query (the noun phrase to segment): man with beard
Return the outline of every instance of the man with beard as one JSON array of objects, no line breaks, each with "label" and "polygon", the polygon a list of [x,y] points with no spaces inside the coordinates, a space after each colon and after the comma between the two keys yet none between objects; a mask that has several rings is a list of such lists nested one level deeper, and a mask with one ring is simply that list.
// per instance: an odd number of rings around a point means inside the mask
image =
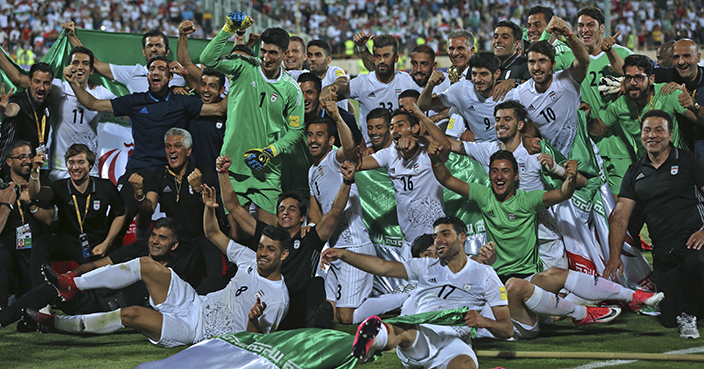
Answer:
[{"label": "man with beard", "polygon": [[[74,143],[84,143],[93,151],[98,152],[98,139],[97,126],[103,114],[87,110],[77,100],[69,83],[55,77],[52,82],[54,93],[59,103],[52,106],[51,109],[54,115],[47,117],[53,132],[51,147],[38,150],[47,154],[49,158],[48,164],[50,179],[53,181],[68,178],[69,174],[64,162],[63,155],[67,148]],[[71,49],[69,53],[69,65],[76,74],[76,79],[81,87],[97,98],[102,99],[110,99],[116,96],[103,86],[89,85],[89,77],[94,73],[94,54],[85,47],[79,46]],[[0,67],[16,86],[26,89],[30,84],[30,77],[17,69],[7,57],[0,57]],[[91,174],[95,177],[99,175],[97,165]]]},{"label": "man with beard", "polygon": [[[629,149],[628,166],[645,155],[645,150],[639,141],[642,115],[651,110],[662,110],[669,114],[673,117],[672,141],[674,146],[682,149],[686,148],[678,122],[675,118],[676,114],[682,115],[693,121],[704,123],[704,110],[697,109],[691,95],[680,90],[676,90],[671,94],[663,94],[664,84],[654,84],[653,61],[645,55],[633,55],[626,57],[624,63],[625,74],[623,83],[627,93],[607,106],[601,120],[593,120],[589,126],[589,134],[599,136],[605,133],[608,128],[616,125],[620,126],[625,136],[622,140],[629,143]],[[627,166],[609,175],[617,176],[613,181],[615,185],[611,192],[618,195]],[[701,116],[697,116],[699,110],[701,110]]]},{"label": "man with beard", "polygon": [[396,110],[392,115],[391,123],[393,146],[380,150],[369,156],[363,157],[360,170],[367,170],[379,168],[385,168],[394,187],[399,225],[404,237],[401,253],[402,260],[407,260],[411,258],[410,247],[412,242],[417,236],[430,232],[430,220],[444,216],[444,203],[442,187],[433,176],[429,158],[426,154],[427,147],[419,143],[417,138],[420,128],[419,118],[415,114],[422,115],[427,119],[420,111],[412,111]]},{"label": "man with beard", "polygon": [[174,254],[174,264],[177,269],[190,272],[178,274],[181,278],[195,288],[199,294],[205,294],[222,288],[227,283],[223,279],[223,254],[204,236],[203,223],[195,214],[202,214],[204,207],[202,200],[203,183],[213,183],[215,178],[204,176],[198,167],[190,159],[193,141],[189,132],[179,128],[171,128],[164,134],[163,139],[168,166],[155,172],[154,175],[145,179],[136,172],[130,176],[129,181],[134,190],[135,196],[141,207],[140,217],[150,219],[158,203],[162,211],[181,224],[180,235],[180,245]]},{"label": "man with beard", "polygon": [[375,108],[366,116],[367,126],[367,132],[371,142],[371,148],[374,153],[391,146],[392,142],[391,135],[391,127],[392,117],[390,112],[384,108]]},{"label": "man with beard", "polygon": [[[446,79],[440,71],[435,71],[428,82],[419,99],[418,104],[421,110],[427,109],[440,110],[448,106],[458,108],[460,114],[466,118],[475,137],[475,141],[481,142],[497,140],[494,128],[494,108],[498,102],[493,97],[494,89],[498,88],[497,81],[500,74],[500,59],[495,55],[488,52],[480,52],[472,56],[470,60],[471,70],[471,80],[466,79],[454,84],[450,88],[434,97],[432,95],[432,88]],[[514,99],[514,91],[507,91],[506,100]]]},{"label": "man with beard", "polygon": [[[321,79],[322,87],[334,84],[337,79],[345,79],[349,82],[349,77],[342,68],[335,66],[330,66],[332,59],[330,46],[325,40],[311,40],[307,46],[307,59],[310,72]],[[354,107],[346,100],[337,101],[338,106],[354,115]]]},{"label": "man with beard", "polygon": [[[43,236],[46,231],[46,225],[52,221],[54,209],[47,201],[39,202],[32,202],[29,195],[29,181],[35,157],[29,142],[17,139],[8,146],[5,162],[9,170],[3,180],[8,186],[0,191],[0,248],[0,312],[7,306],[11,287],[15,285],[15,296],[18,297],[32,288],[29,264],[32,245],[32,241]],[[40,190],[45,192],[51,188],[46,186]],[[50,183],[46,178],[42,178],[47,185]],[[43,155],[36,159],[43,161]]]},{"label": "man with beard", "polygon": [[0,155],[7,155],[7,146],[15,140],[25,140],[30,142],[32,148],[44,152],[49,138],[50,129],[48,120],[50,113],[50,94],[54,74],[53,69],[49,64],[39,62],[32,65],[29,71],[29,79],[28,88],[22,93],[13,95],[14,88],[6,93],[4,83],[0,89],[0,115],[3,119],[3,123],[0,129]]},{"label": "man with beard", "polygon": [[[322,97],[330,96],[333,91],[333,86],[337,87],[337,99],[350,98],[358,100],[360,108],[360,117],[366,117],[373,108],[380,107],[392,111],[398,108],[398,95],[407,89],[414,88],[415,82],[407,73],[395,70],[395,66],[398,61],[398,42],[394,36],[387,34],[374,37],[374,45],[373,52],[376,69],[368,74],[358,76],[350,81],[340,78],[331,86],[324,87]],[[372,152],[370,139],[367,132],[366,120],[360,118],[360,130],[364,137],[364,145],[367,154]]]}]

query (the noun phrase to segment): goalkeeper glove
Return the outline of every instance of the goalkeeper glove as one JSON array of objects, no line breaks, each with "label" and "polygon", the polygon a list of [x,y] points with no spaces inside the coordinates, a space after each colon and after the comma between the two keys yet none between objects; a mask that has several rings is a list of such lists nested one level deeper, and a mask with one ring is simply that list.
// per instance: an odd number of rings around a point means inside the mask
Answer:
[{"label": "goalkeeper glove", "polygon": [[620,91],[622,82],[624,77],[617,77],[608,75],[601,78],[599,82],[598,90],[603,98],[607,95],[618,93]]},{"label": "goalkeeper glove", "polygon": [[254,170],[261,171],[277,154],[277,149],[272,145],[270,145],[265,148],[261,149],[255,148],[249,150],[243,155],[245,158],[245,162],[247,166]]},{"label": "goalkeeper glove", "polygon": [[238,30],[247,28],[253,23],[252,19],[242,12],[236,11],[237,12],[232,12],[227,15],[226,22],[224,26],[223,25],[223,30],[230,33],[234,33]]}]

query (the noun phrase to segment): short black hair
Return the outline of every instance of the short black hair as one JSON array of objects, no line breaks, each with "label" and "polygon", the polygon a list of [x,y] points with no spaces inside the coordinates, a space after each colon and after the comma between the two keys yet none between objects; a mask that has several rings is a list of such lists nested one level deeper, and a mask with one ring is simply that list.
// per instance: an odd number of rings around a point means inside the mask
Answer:
[{"label": "short black hair", "polygon": [[647,76],[651,76],[654,72],[654,63],[652,59],[645,55],[637,54],[633,54],[628,56],[624,59],[623,66],[624,75],[626,67],[637,67],[642,69]]},{"label": "short black hair", "polygon": [[226,85],[225,84],[225,80],[226,78],[224,74],[211,68],[209,68],[205,67],[201,72],[201,78],[204,76],[213,76],[218,78],[219,86],[221,88]]},{"label": "short black hair", "polygon": [[306,120],[305,125],[305,132],[307,133],[310,125],[315,124],[325,124],[327,128],[326,130],[329,137],[336,137],[337,133],[336,123],[333,120],[333,119],[327,116],[322,117],[316,117],[312,119]]},{"label": "short black hair", "polygon": [[320,93],[322,89],[322,82],[320,78],[314,74],[310,72],[308,72],[300,74],[297,81],[299,84],[307,82],[313,82],[314,86],[314,87],[318,93]]},{"label": "short black hair", "polygon": [[543,40],[532,44],[528,48],[525,53],[526,58],[530,52],[536,52],[547,56],[553,64],[555,61],[555,48],[547,40]]},{"label": "short black hair", "polygon": [[171,231],[172,235],[172,240],[175,244],[179,242],[179,232],[180,226],[177,220],[169,217],[163,217],[156,220],[152,228],[154,230],[163,228],[167,228]]},{"label": "short black hair", "polygon": [[513,168],[516,173],[518,172],[518,165],[516,160],[512,152],[507,150],[499,150],[490,156],[490,161],[489,166],[491,167],[492,163],[497,160],[509,160],[511,163]]},{"label": "short black hair", "polygon": [[306,53],[308,48],[312,46],[316,46],[322,49],[323,49],[324,53],[325,53],[325,57],[327,57],[331,55],[331,48],[329,44],[325,41],[320,39],[315,39],[317,40],[312,40],[308,42],[306,49]]},{"label": "short black hair", "polygon": [[457,234],[466,234],[466,224],[460,219],[456,217],[452,216],[446,216],[437,219],[433,224],[433,228],[437,227],[438,225],[445,224],[451,225]]},{"label": "short black hair", "polygon": [[37,62],[31,66],[29,72],[30,81],[33,77],[35,72],[39,71],[42,72],[49,73],[52,80],[54,77],[54,71],[53,67],[49,64],[44,62]]},{"label": "short black hair", "polygon": [[421,93],[414,89],[408,89],[399,94],[398,99],[409,97],[414,98],[417,100],[419,98],[420,94]]},{"label": "short black hair", "polygon": [[408,120],[412,127],[416,125],[419,125],[420,123],[419,119],[414,116],[408,112],[404,110],[399,109],[395,109],[391,114],[392,119],[397,116],[402,115],[403,115],[407,116]]},{"label": "short black hair", "polygon": [[398,52],[398,41],[393,35],[387,34],[383,34],[378,36],[373,39],[373,49],[381,48],[389,46],[393,46],[393,53],[395,56]]},{"label": "short black hair", "polygon": [[668,113],[662,110],[656,110],[651,110],[645,113],[641,118],[641,130],[647,118],[653,117],[657,117],[661,118],[666,119],[669,132],[673,132],[673,120],[672,116]]},{"label": "short black hair", "polygon": [[272,27],[267,29],[261,34],[260,38],[262,42],[268,44],[272,44],[276,46],[284,53],[288,48],[290,40],[288,33],[283,29],[279,27]]},{"label": "short black hair", "polygon": [[603,12],[600,8],[594,7],[587,7],[580,10],[577,15],[577,19],[582,15],[586,15],[591,17],[596,20],[599,24],[599,26],[604,25],[605,23],[605,16]]},{"label": "short black hair", "polygon": [[252,48],[244,44],[236,44],[229,53],[231,54],[238,51],[243,52],[248,55],[250,56],[254,56],[254,52],[253,52]]},{"label": "short black hair", "polygon": [[308,207],[303,197],[298,192],[294,191],[287,191],[278,196],[277,203],[277,216],[278,214],[278,207],[282,201],[288,198],[291,198],[297,201],[297,205],[302,216],[306,216]]},{"label": "short black hair", "polygon": [[543,14],[545,19],[545,22],[548,23],[554,15],[552,8],[544,6],[535,6],[529,9],[528,16],[529,16],[537,14]]},{"label": "short black hair", "polygon": [[434,61],[436,56],[436,54],[432,47],[431,47],[426,44],[421,44],[414,47],[411,53],[411,55],[415,53],[424,53],[430,55],[432,61]]},{"label": "short black hair", "polygon": [[387,125],[390,125],[391,120],[392,116],[388,109],[382,108],[381,107],[373,109],[367,114],[366,119],[367,122],[372,119],[373,119],[383,118]]},{"label": "short black hair", "polygon": [[[291,237],[289,231],[281,227],[269,225],[266,225],[262,231],[262,235],[268,237],[274,241],[278,241],[280,246],[280,251],[289,250],[291,245]],[[256,241],[259,242],[259,240]]]},{"label": "short black hair", "polygon": [[495,29],[501,27],[506,27],[511,29],[514,38],[514,42],[521,41],[522,41],[522,31],[521,27],[514,23],[510,21],[501,21],[496,24]]},{"label": "short black hair", "polygon": [[83,46],[74,46],[70,51],[69,56],[69,60],[71,59],[74,54],[79,53],[86,54],[89,56],[89,60],[90,68],[92,71],[94,68],[94,55],[92,51],[87,48]]},{"label": "short black hair", "polygon": [[67,162],[69,158],[84,153],[86,154],[86,158],[92,168],[95,163],[96,155],[87,145],[79,143],[73,143],[67,150],[64,155],[65,162]]},{"label": "short black hair", "polygon": [[478,52],[473,55],[469,60],[469,64],[470,70],[473,68],[485,68],[489,70],[492,74],[499,70],[501,64],[499,58],[494,53],[488,52]]},{"label": "short black hair", "polygon": [[12,156],[14,149],[21,147],[27,146],[29,147],[31,152],[34,154],[34,150],[30,142],[25,140],[15,140],[8,145],[5,150],[5,158],[9,158],[12,157]]},{"label": "short black hair", "polygon": [[411,245],[411,249],[412,257],[417,258],[431,246],[435,243],[434,242],[432,234],[424,234],[415,238]]},{"label": "short black hair", "polygon": [[495,116],[499,110],[509,109],[513,109],[513,114],[517,121],[522,121],[526,122],[528,117],[527,111],[525,107],[519,101],[515,100],[507,100],[496,105],[494,111]]},{"label": "short black hair", "polygon": [[[165,56],[155,55],[157,56],[153,56],[147,63],[146,67],[149,69],[152,63],[160,60],[166,62],[167,66],[171,63],[171,62],[172,61]],[[170,70],[169,68],[169,73],[171,73]]]},{"label": "short black hair", "polygon": [[145,48],[146,46],[147,38],[150,37],[162,37],[164,43],[165,49],[167,52],[170,50],[169,45],[169,38],[161,31],[157,29],[153,29],[143,34],[142,41],[142,47]]}]

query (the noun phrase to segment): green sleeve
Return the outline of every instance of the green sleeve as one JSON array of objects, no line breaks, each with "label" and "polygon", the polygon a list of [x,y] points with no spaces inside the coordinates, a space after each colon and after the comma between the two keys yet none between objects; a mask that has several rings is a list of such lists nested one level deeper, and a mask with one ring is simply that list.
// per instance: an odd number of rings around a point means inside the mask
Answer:
[{"label": "green sleeve", "polygon": [[599,114],[602,121],[607,127],[611,127],[618,122],[618,115],[616,111],[619,106],[619,104],[615,101],[608,105],[603,114]]},{"label": "green sleeve", "polygon": [[549,40],[550,39],[552,35],[544,30],[539,39],[539,41]]},{"label": "green sleeve", "polygon": [[291,83],[289,90],[289,98],[286,111],[283,112],[284,116],[288,115],[288,131],[277,141],[273,145],[279,154],[293,146],[298,140],[302,140],[305,136],[304,131],[304,124],[303,119],[305,111],[302,93],[295,83]]},{"label": "green sleeve", "polygon": [[543,195],[548,191],[540,190],[533,190],[535,191],[530,191],[526,193],[528,202],[527,204],[531,207],[530,208],[538,212],[546,209],[545,205],[543,201]]},{"label": "green sleeve", "polygon": [[678,114],[685,115],[688,110],[688,109],[682,106],[679,102],[679,95],[684,92],[682,91],[678,89],[679,90],[676,90],[668,96],[667,103],[669,106],[673,108],[673,110],[677,112]]},{"label": "green sleeve", "polygon": [[228,40],[234,34],[221,30],[216,36],[216,37],[209,42],[200,55],[200,61],[206,66],[226,74],[231,74],[236,67],[237,62],[230,60],[224,60],[220,58]]}]

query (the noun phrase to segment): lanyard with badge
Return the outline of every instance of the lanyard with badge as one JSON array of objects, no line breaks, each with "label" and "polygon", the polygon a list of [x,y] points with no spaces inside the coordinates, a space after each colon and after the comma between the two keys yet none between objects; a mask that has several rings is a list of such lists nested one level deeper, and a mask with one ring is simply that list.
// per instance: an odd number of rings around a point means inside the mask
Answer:
[{"label": "lanyard with badge", "polygon": [[91,195],[89,194],[86,200],[86,204],[85,211],[83,217],[81,217],[76,196],[72,194],[74,204],[76,212],[79,225],[81,232],[79,236],[79,240],[81,248],[84,258],[89,258],[92,254],[92,249],[89,242],[88,238],[83,229],[83,224],[87,216],[90,199]]},{"label": "lanyard with badge", "polygon": [[22,224],[16,228],[16,250],[32,249],[32,238],[31,227],[25,219],[25,214],[18,196],[16,202],[17,208],[19,212],[21,218]]},{"label": "lanyard with badge", "polygon": [[[37,115],[36,111],[33,111],[37,127],[39,145],[36,150],[37,155],[41,153],[48,155],[48,151],[47,147],[45,143],[46,125],[46,119],[49,115],[49,111],[48,108],[45,108],[45,113],[42,118],[41,123]],[[41,169],[49,170],[49,160],[45,160],[43,165]]]}]

